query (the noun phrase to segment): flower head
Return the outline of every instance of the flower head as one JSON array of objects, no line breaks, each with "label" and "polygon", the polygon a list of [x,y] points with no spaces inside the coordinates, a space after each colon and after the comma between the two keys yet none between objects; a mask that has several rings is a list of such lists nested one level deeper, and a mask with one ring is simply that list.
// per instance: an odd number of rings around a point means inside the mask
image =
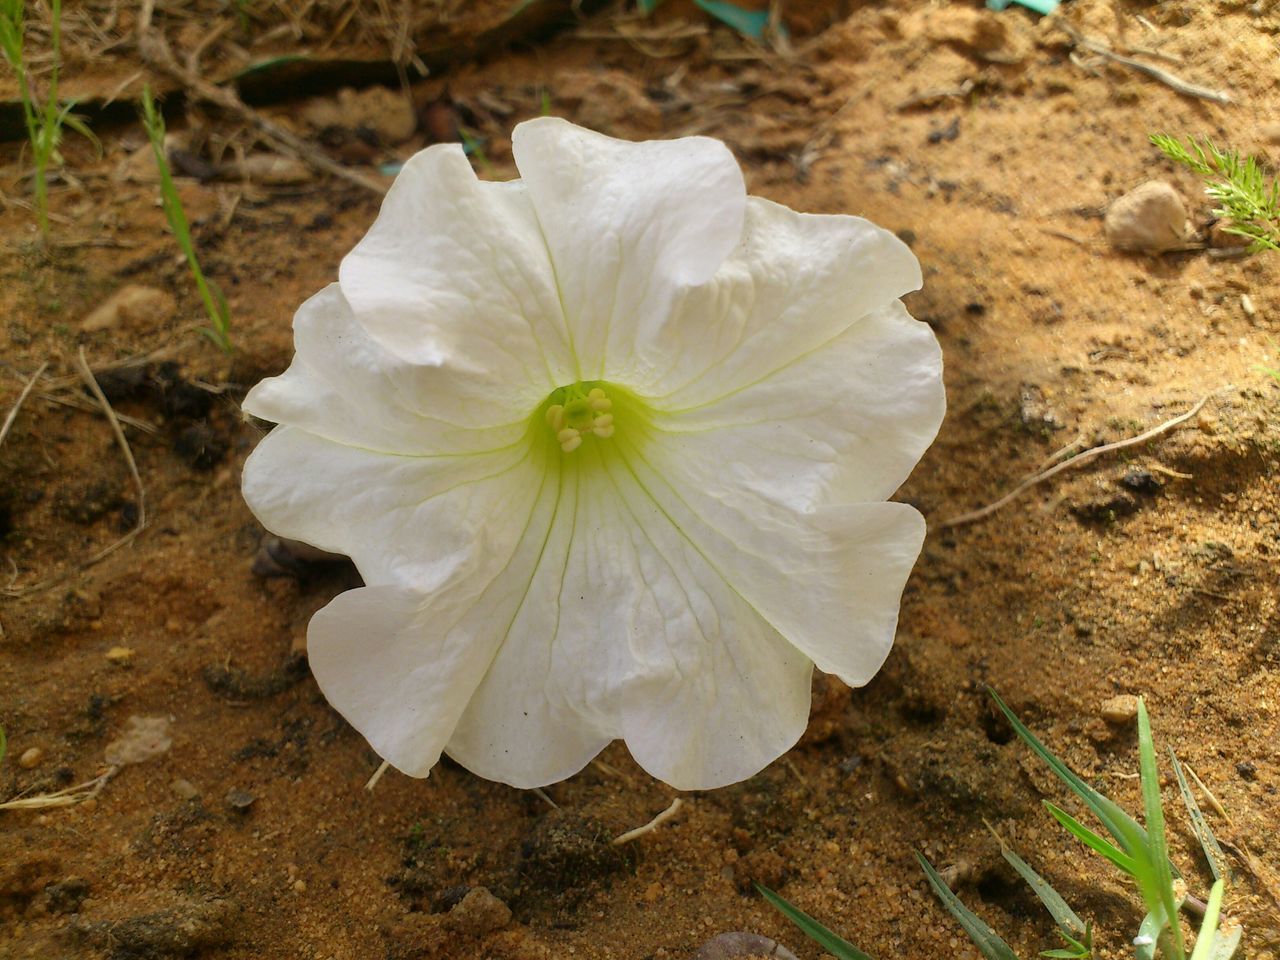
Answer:
[{"label": "flower head", "polygon": [[341,594],[311,620],[307,645],[312,668],[328,700],[399,770],[424,777],[444,752],[476,773],[520,787],[544,785],[572,775],[617,737],[647,771],[681,789],[713,788],[751,776],[792,746],[807,725],[813,664],[855,686],[876,673],[892,643],[902,587],[923,541],[924,521],[912,507],[887,501],[933,439],[944,411],[940,351],[929,327],[911,319],[897,298],[920,285],[918,262],[895,236],[857,217],[804,215],[746,194],[740,170],[724,144],[702,137],[628,144],[547,117],[518,125],[512,143],[522,180],[479,182],[458,146],[431,146],[405,164],[371,229],[341,264],[339,280],[305,302],[295,317],[296,359],[284,374],[258,384],[244,402],[251,414],[279,423],[245,463],[244,496],[270,530],[353,558],[367,586]]}]

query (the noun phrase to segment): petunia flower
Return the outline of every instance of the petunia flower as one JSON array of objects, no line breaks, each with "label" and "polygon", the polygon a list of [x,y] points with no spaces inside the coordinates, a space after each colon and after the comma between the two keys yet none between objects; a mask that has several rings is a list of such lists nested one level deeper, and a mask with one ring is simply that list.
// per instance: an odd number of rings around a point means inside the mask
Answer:
[{"label": "petunia flower", "polygon": [[893,641],[901,593],[924,538],[924,520],[913,507],[888,501],[933,439],[944,411],[940,350],[929,327],[910,318],[898,298],[922,282],[916,257],[892,234],[854,216],[806,215],[746,194],[740,168],[722,142],[700,137],[629,144],[547,117],[518,125],[512,142],[521,180],[480,182],[457,145],[432,146],[410,159],[394,183],[372,228],[341,263],[338,280],[301,305],[294,322],[296,357],[286,372],[254,387],[244,408],[277,424],[244,465],[244,497],[267,529],[352,558],[367,585],[340,595],[311,619],[307,652],[321,690],[382,757],[407,774],[425,777],[444,752],[476,774],[523,788],[564,780],[619,737],[646,771],[680,789],[715,788],[755,774],[794,744],[807,726],[813,665],[857,687],[880,668]]}]

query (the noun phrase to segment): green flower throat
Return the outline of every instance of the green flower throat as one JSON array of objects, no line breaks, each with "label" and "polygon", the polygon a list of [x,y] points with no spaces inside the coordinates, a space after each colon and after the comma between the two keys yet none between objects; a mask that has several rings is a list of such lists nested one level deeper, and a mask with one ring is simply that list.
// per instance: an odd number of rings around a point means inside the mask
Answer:
[{"label": "green flower throat", "polygon": [[550,396],[545,412],[545,421],[563,452],[570,453],[579,448],[587,437],[607,439],[613,436],[615,430],[613,409],[614,405],[603,382],[580,382],[554,390]]}]

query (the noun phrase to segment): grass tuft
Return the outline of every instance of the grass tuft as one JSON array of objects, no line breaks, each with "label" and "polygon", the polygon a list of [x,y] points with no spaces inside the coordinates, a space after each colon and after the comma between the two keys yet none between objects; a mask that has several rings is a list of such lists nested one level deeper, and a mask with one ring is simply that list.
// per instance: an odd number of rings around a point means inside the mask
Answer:
[{"label": "grass tuft", "polygon": [[30,73],[25,54],[26,25],[25,0],[0,0],[0,52],[15,74],[28,139],[32,153],[34,206],[41,236],[47,240],[50,230],[48,211],[48,170],[51,164],[60,161],[58,150],[64,126],[73,129],[97,145],[97,138],[82,120],[71,113],[75,101],[60,105],[58,98],[61,30],[61,0],[51,0],[51,30],[50,34],[51,66],[44,97],[38,100],[32,88]]},{"label": "grass tuft", "polygon": [[163,117],[157,108],[149,86],[145,86],[141,102],[143,123],[151,144],[158,168],[163,206],[170,227],[185,258],[211,325],[200,330],[226,354],[234,352],[230,337],[230,322],[229,309],[225,299],[218,287],[206,278],[197,258],[186,214],[172,178],[164,143],[166,129]]}]

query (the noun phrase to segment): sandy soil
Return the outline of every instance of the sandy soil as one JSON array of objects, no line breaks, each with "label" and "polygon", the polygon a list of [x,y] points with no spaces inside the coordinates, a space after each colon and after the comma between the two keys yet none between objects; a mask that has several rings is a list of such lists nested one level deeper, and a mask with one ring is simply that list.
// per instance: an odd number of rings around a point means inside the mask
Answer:
[{"label": "sandy soil", "polygon": [[[291,311],[327,281],[378,209],[374,193],[291,166],[291,183],[210,175],[255,146],[242,124],[203,107],[171,121],[204,267],[228,294],[238,352],[228,360],[196,333],[201,307],[164,225],[138,125],[102,114],[102,155],[72,135],[53,194],[54,244],[43,250],[24,206],[20,144],[0,144],[6,202],[0,218],[0,402],[7,411],[39,364],[50,363],[0,450],[0,533],[8,595],[0,606],[0,719],[9,737],[0,800],[52,791],[96,777],[131,716],[171,718],[171,749],[119,772],[93,799],[70,807],[0,813],[0,957],[438,958],[687,958],[718,932],[747,929],[779,939],[805,960],[821,956],[751,891],[762,880],[879,958],[978,955],[932,899],[911,853],[922,849],[1024,958],[1055,945],[1049,920],[1000,859],[985,818],[1097,925],[1100,957],[1125,957],[1140,914],[1136,896],[1053,827],[1038,800],[1065,797],[995,717],[983,688],[990,683],[1085,777],[1130,809],[1139,808],[1133,725],[1106,722],[1101,705],[1119,693],[1146,696],[1159,741],[1192,765],[1232,817],[1213,824],[1256,864],[1237,859],[1228,910],[1245,923],[1249,957],[1266,960],[1278,951],[1280,625],[1275,568],[1280,548],[1280,390],[1257,366],[1280,365],[1280,256],[1237,257],[1199,248],[1151,258],[1109,250],[1100,219],[1111,201],[1144,179],[1167,178],[1183,193],[1196,237],[1212,226],[1199,185],[1147,145],[1149,131],[1203,134],[1280,162],[1280,9],[1265,0],[1075,0],[1064,7],[1078,29],[1202,85],[1231,91],[1231,106],[1189,98],[1125,67],[1073,56],[1068,35],[1016,7],[998,15],[973,2],[787,3],[792,52],[761,51],[680,1],[637,23],[607,10],[573,28],[415,82],[410,122],[380,98],[365,129],[308,126],[303,100],[262,109],[364,174],[465,127],[486,176],[511,177],[510,127],[543,108],[623,137],[708,133],[726,139],[743,162],[752,191],[803,210],[861,213],[901,233],[924,263],[928,285],[908,305],[935,328],[945,350],[950,411],[937,442],[899,496],[923,510],[933,529],[905,597],[898,646],[880,677],[859,692],[819,677],[810,732],[792,753],[746,784],[688,797],[678,818],[624,849],[607,840],[663,811],[674,792],[639,771],[620,744],[544,798],[480,780],[446,761],[425,783],[391,773],[365,792],[378,758],[326,704],[305,670],[307,618],[353,580],[342,566],[265,579],[251,570],[263,535],[238,496],[239,467],[262,433],[238,414],[243,389],[289,362]],[[995,499],[1058,452],[1136,435],[1212,396],[1184,428],[1055,479],[981,522],[946,528],[945,520]],[[109,427],[75,376],[81,346],[125,425],[146,495],[147,529],[91,567],[81,565],[136,524],[139,497]],[[1209,886],[1172,783],[1165,784],[1175,856],[1195,891]],[[153,288],[136,306],[84,325],[96,307],[126,284]],[[127,38],[111,56],[138,64]]]}]

